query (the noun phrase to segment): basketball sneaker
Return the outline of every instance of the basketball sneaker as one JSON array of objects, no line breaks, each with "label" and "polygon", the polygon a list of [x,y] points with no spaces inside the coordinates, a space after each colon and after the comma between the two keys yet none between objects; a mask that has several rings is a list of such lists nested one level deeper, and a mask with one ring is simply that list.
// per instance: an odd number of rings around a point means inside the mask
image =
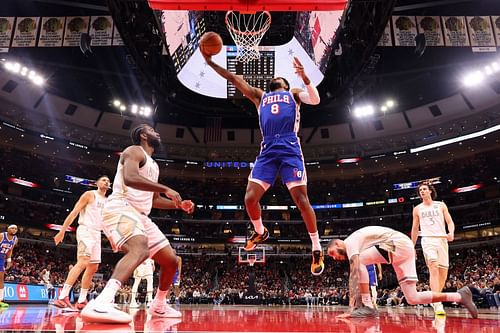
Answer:
[{"label": "basketball sneaker", "polygon": [[0,301],[0,308],[5,308],[9,307],[9,304],[2,301]]},{"label": "basketball sneaker", "polygon": [[156,302],[154,300],[151,306],[148,310],[148,313],[153,317],[175,318],[179,318],[183,316],[181,312],[174,309],[169,305],[165,302],[166,303]]},{"label": "basketball sneaker", "polygon": [[445,316],[446,314],[445,310],[444,309],[443,304],[440,302],[436,302],[438,303],[433,304],[435,303],[432,304],[434,309],[434,312],[436,316]]},{"label": "basketball sneaker", "polygon": [[84,321],[89,322],[98,323],[121,324],[127,324],[133,321],[133,317],[129,314],[117,309],[113,303],[98,303],[94,300],[91,300],[85,307],[81,312],[81,316]]},{"label": "basketball sneaker", "polygon": [[473,318],[477,318],[478,316],[478,310],[476,306],[473,301],[471,289],[469,287],[465,286],[466,287],[463,287],[457,291],[460,295],[461,297],[461,301],[460,303],[465,306],[470,313]]},{"label": "basketball sneaker", "polygon": [[257,246],[258,244],[262,243],[268,239],[269,235],[268,229],[264,227],[264,234],[260,235],[254,230],[252,233],[251,237],[248,239],[244,248],[245,251],[250,251],[254,250]]},{"label": "basketball sneaker", "polygon": [[66,312],[76,312],[80,311],[76,309],[71,303],[68,296],[66,296],[66,297],[62,299],[58,299],[53,302],[52,305],[57,307],[61,309]]},{"label": "basketball sneaker", "polygon": [[86,299],[85,301],[80,303],[81,302],[77,302],[75,305],[76,309],[81,311],[82,310],[83,310],[88,303],[88,302]]},{"label": "basketball sneaker", "polygon": [[140,306],[140,304],[135,301],[132,301],[129,306],[131,308],[139,308]]},{"label": "basketball sneaker", "polygon": [[361,318],[374,317],[378,316],[378,311],[373,308],[367,307],[368,306],[364,306],[357,308],[352,311],[351,316],[353,318]]},{"label": "basketball sneaker", "polygon": [[324,268],[324,256],[322,252],[322,250],[315,250],[317,251],[313,251],[312,256],[311,273],[316,276],[321,274],[323,272]]}]

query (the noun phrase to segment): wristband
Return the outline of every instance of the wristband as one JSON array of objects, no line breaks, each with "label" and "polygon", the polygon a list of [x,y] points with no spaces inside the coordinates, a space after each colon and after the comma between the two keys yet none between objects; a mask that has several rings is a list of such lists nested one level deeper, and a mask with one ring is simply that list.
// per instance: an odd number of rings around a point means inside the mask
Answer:
[{"label": "wristband", "polygon": [[7,262],[12,262],[12,259],[11,258],[7,258],[6,261]]}]

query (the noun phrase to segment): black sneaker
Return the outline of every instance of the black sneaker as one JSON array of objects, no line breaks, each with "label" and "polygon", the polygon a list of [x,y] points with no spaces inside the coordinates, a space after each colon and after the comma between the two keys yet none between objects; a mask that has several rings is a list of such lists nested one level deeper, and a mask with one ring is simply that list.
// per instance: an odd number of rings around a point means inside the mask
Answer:
[{"label": "black sneaker", "polygon": [[462,288],[457,291],[460,295],[461,297],[461,301],[460,303],[467,308],[473,318],[477,318],[478,316],[478,310],[476,306],[473,301],[471,289],[467,286]]},{"label": "black sneaker", "polygon": [[352,314],[351,312],[351,317],[354,318],[358,318],[377,317],[378,315],[378,311],[373,308],[367,307],[368,306],[363,306],[353,310]]},{"label": "black sneaker", "polygon": [[319,275],[323,272],[324,268],[324,257],[322,251],[323,250],[317,250],[312,252],[312,256],[311,273],[314,275]]},{"label": "black sneaker", "polygon": [[253,231],[251,237],[248,239],[244,248],[245,251],[250,251],[254,250],[257,246],[258,244],[262,243],[268,239],[269,238],[269,234],[268,229],[264,227],[264,232],[261,236],[255,231]]}]

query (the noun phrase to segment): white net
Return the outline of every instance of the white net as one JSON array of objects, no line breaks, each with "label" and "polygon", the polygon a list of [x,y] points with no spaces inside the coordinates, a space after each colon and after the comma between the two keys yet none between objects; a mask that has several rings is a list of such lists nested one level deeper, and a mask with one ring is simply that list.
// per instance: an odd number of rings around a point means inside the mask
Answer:
[{"label": "white net", "polygon": [[260,41],[265,33],[271,26],[271,14],[267,11],[252,13],[246,13],[231,11],[227,11],[225,20],[227,27],[237,47],[237,55],[236,60],[238,61],[247,63],[260,57],[259,49],[258,49]]}]

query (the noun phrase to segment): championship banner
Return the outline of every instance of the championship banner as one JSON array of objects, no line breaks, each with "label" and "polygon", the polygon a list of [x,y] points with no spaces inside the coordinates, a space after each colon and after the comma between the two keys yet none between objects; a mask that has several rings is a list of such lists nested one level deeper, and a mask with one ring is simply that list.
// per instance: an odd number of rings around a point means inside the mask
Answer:
[{"label": "championship banner", "polygon": [[377,45],[380,46],[393,46],[392,39],[391,31],[390,22],[388,22]]},{"label": "championship banner", "polygon": [[423,33],[425,35],[426,45],[429,46],[444,46],[444,39],[439,16],[417,16],[417,25],[419,33]]},{"label": "championship banner", "polygon": [[492,28],[491,21],[489,16],[466,16],[467,22],[471,44],[473,51],[481,52],[496,51],[495,41]]},{"label": "championship banner", "polygon": [[91,46],[111,46],[112,42],[113,33],[113,25],[111,16],[91,16],[90,32],[91,42]]},{"label": "championship banner", "polygon": [[500,16],[491,16],[492,23],[496,41],[497,46],[500,47]]},{"label": "championship banner", "polygon": [[15,17],[0,17],[0,52],[8,52],[8,50],[10,46],[14,25]]},{"label": "championship banner", "polygon": [[80,37],[82,33],[87,33],[89,28],[89,17],[66,17],[66,24],[64,38],[63,46],[67,47],[78,46],[80,45]]},{"label": "championship banner", "polygon": [[40,17],[17,17],[16,27],[12,43],[12,47],[35,47],[39,21],[40,21]]},{"label": "championship banner", "polygon": [[461,47],[470,46],[469,35],[468,37],[465,17],[461,16],[441,16],[442,24],[444,29],[445,45],[448,46]]},{"label": "championship banner", "polygon": [[113,38],[112,45],[115,46],[123,46],[124,44],[124,43],[118,30],[115,25],[113,29]]},{"label": "championship banner", "polygon": [[39,38],[38,41],[38,47],[61,47],[63,40],[63,34],[65,21],[65,17],[43,17],[42,20]]},{"label": "championship banner", "polygon": [[392,16],[393,29],[394,33],[395,41],[395,46],[416,46],[415,38],[417,34],[417,30],[414,16]]}]

